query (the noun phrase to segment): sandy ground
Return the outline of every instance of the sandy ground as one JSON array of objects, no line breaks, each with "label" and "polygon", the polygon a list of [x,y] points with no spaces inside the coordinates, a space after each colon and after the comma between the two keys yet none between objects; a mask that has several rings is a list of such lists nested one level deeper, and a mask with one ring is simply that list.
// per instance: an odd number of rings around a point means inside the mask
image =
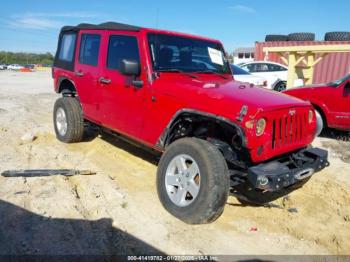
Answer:
[{"label": "sandy ground", "polygon": [[[173,217],[164,210],[158,200],[155,185],[157,158],[142,150],[118,140],[99,137],[88,139],[82,143],[68,145],[59,142],[54,136],[52,120],[52,107],[57,96],[53,91],[52,79],[49,72],[19,73],[0,71],[0,171],[16,169],[60,168],[91,169],[98,173],[93,176],[75,176],[70,178],[59,176],[27,178],[0,178],[0,254],[104,254],[129,253],[204,254],[350,254],[350,143],[345,133],[340,133],[341,140],[335,138],[339,133],[316,139],[314,144],[329,149],[331,166],[313,177],[304,187],[264,207],[242,206],[235,198],[230,197],[222,216],[213,224],[193,226],[185,224]],[[33,132],[37,138],[31,142],[22,141],[21,137],[28,132]]]}]

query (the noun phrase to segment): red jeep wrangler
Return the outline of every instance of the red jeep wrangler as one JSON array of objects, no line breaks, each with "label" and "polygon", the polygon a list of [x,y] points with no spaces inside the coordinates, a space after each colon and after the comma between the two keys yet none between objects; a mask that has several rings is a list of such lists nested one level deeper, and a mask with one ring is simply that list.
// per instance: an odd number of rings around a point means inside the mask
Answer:
[{"label": "red jeep wrangler", "polygon": [[315,137],[316,127],[315,111],[309,103],[286,95],[234,81],[222,44],[216,40],[168,31],[150,29],[116,23],[104,23],[99,25],[85,24],[63,27],[60,33],[53,71],[55,91],[63,95],[55,103],[53,116],[56,135],[59,140],[68,143],[81,141],[84,133],[84,124],[89,123],[163,153],[157,170],[157,188],[160,201],[169,212],[185,222],[195,224],[212,222],[222,213],[229,194],[235,194],[241,201],[263,203],[302,185],[312,174],[328,165],[327,151],[309,146]]}]

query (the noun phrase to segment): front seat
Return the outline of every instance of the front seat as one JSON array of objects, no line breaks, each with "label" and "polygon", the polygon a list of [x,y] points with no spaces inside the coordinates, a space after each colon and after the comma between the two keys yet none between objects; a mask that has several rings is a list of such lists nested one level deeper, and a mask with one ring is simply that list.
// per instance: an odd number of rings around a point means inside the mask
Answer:
[{"label": "front seat", "polygon": [[166,68],[171,66],[171,61],[173,57],[173,51],[172,49],[167,47],[164,47],[160,49],[158,53],[158,67],[161,68]]}]

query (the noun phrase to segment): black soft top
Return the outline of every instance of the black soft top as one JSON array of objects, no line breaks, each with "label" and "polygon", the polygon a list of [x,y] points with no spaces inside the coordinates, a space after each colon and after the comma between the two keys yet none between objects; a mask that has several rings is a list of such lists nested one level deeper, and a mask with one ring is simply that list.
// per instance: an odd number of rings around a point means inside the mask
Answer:
[{"label": "black soft top", "polygon": [[97,24],[93,24],[83,23],[79,24],[76,26],[64,26],[61,30],[61,32],[73,31],[77,31],[86,29],[97,30],[114,30],[133,31],[140,31],[141,27],[126,24],[113,22],[104,22],[106,23]]}]

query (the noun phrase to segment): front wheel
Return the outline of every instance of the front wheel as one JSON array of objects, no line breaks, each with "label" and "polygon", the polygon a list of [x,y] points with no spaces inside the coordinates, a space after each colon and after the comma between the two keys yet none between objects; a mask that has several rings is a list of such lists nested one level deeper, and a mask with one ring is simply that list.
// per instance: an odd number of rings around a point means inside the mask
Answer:
[{"label": "front wheel", "polygon": [[316,109],[315,110],[316,118],[317,128],[316,132],[316,136],[319,136],[324,128],[324,121],[322,116],[320,112]]},{"label": "front wheel", "polygon": [[227,164],[221,152],[213,145],[207,141],[195,138],[183,138],[172,143],[162,156],[158,166],[157,177],[157,188],[159,199],[166,210],[179,219],[189,224],[200,224],[214,222],[222,213],[228,197],[229,189],[229,177]]}]

